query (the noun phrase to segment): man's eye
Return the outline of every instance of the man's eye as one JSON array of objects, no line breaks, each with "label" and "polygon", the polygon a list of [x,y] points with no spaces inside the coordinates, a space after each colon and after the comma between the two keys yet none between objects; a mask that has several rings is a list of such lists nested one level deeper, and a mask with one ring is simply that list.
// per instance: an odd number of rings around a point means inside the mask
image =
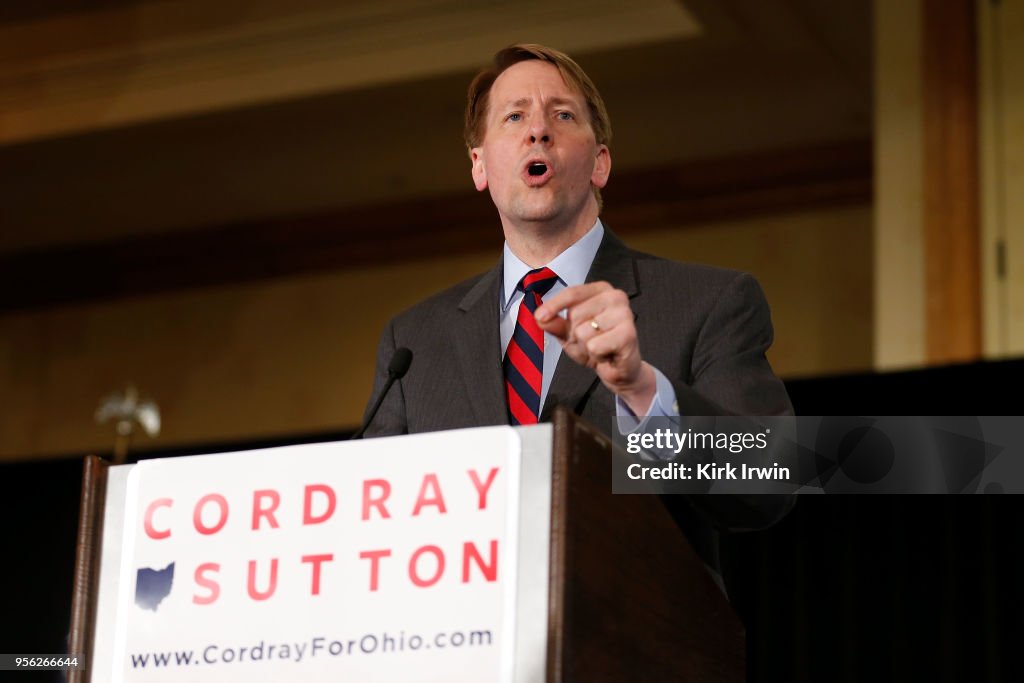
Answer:
[{"label": "man's eye", "polygon": [[506,121],[519,122],[522,118],[522,114],[518,113],[511,113],[506,116]]},{"label": "man's eye", "polygon": [[560,120],[572,120],[575,118],[571,112],[563,111],[558,113],[557,115]]}]

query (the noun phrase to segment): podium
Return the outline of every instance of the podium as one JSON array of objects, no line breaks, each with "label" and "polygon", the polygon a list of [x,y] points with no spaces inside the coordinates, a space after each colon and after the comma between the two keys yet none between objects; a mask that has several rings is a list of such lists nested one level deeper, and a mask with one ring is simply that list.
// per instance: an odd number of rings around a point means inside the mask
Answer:
[{"label": "podium", "polygon": [[[509,509],[518,509],[517,596],[505,604],[522,611],[507,622],[516,626],[500,631],[515,659],[496,680],[535,680],[553,683],[649,680],[667,681],[738,682],[745,679],[745,644],[743,626],[657,495],[612,495],[612,468],[616,458],[609,439],[565,409],[557,409],[552,424],[521,428],[486,428],[516,434],[522,445],[521,500],[509,499]],[[86,655],[86,669],[69,672],[69,682],[106,681],[106,675],[95,672],[92,663],[109,658],[97,649],[97,625],[116,610],[101,605],[101,583],[117,585],[101,573],[114,571],[102,556],[130,536],[103,526],[120,517],[116,507],[126,503],[110,496],[113,467],[91,455],[84,466],[69,651]],[[170,536],[172,504],[165,502],[165,509],[149,506],[145,519],[148,529],[166,526]],[[430,489],[425,478],[413,515],[425,504],[444,510],[440,489]],[[463,557],[462,580],[487,574],[483,550],[474,555],[476,566]],[[419,443],[388,438],[361,442],[360,459],[385,446]],[[459,431],[431,435],[430,443],[445,449],[449,441],[479,442]],[[252,506],[252,529],[271,506],[257,495]],[[331,565],[318,563],[313,573],[316,587]],[[539,610],[523,610],[524,600],[543,598]],[[194,516],[196,526],[207,533],[214,523],[201,522],[198,505]],[[323,514],[322,508],[310,513],[311,494],[306,490],[306,518]],[[523,657],[531,657],[542,665],[524,672]],[[250,531],[246,515],[244,533],[272,533],[277,530]],[[213,593],[197,589],[194,603]],[[364,497],[363,518],[373,514]],[[546,533],[533,534],[531,524],[539,524]],[[356,566],[364,583],[366,562]],[[537,510],[536,500],[546,501],[547,509]],[[342,443],[338,453],[355,449]],[[229,518],[225,502],[221,524]],[[474,480],[477,493],[481,493],[480,477]],[[436,574],[440,575],[445,564],[441,559]],[[189,625],[180,622],[177,627],[187,632]]]}]

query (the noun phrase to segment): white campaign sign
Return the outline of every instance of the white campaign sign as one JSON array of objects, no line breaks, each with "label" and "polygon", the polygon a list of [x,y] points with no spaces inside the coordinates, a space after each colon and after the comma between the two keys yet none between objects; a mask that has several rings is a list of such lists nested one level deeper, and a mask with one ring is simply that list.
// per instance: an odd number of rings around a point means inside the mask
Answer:
[{"label": "white campaign sign", "polygon": [[514,429],[498,427],[364,441],[309,445],[142,462],[127,473],[120,562],[104,556],[103,573],[117,571],[117,581],[103,580],[100,610],[113,614],[108,632],[97,637],[110,652],[97,652],[96,665],[108,662],[109,670],[93,670],[93,680],[130,681],[445,681],[511,681],[514,654],[518,508],[521,444]]}]

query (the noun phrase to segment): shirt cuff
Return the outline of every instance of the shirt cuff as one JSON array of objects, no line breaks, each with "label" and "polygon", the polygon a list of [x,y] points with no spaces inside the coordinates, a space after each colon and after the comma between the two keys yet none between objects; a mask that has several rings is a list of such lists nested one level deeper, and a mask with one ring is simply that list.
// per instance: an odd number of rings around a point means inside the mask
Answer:
[{"label": "shirt cuff", "polygon": [[656,379],[656,392],[645,415],[637,416],[619,396],[615,397],[616,410],[616,422],[620,434],[628,434],[643,428],[650,417],[679,417],[676,393],[671,383],[661,371],[652,366]]}]

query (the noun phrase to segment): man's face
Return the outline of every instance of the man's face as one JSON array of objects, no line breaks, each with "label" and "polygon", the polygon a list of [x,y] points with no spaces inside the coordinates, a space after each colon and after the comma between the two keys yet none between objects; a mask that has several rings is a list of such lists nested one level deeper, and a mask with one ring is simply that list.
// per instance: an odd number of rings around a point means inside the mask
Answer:
[{"label": "man's face", "polygon": [[471,151],[472,173],[477,191],[488,189],[505,226],[523,228],[532,223],[550,224],[554,229],[572,229],[591,201],[596,216],[596,202],[590,186],[605,187],[611,167],[608,147],[596,144],[584,98],[564,82],[554,64],[531,59],[511,66],[497,78],[490,91],[483,143]]}]

